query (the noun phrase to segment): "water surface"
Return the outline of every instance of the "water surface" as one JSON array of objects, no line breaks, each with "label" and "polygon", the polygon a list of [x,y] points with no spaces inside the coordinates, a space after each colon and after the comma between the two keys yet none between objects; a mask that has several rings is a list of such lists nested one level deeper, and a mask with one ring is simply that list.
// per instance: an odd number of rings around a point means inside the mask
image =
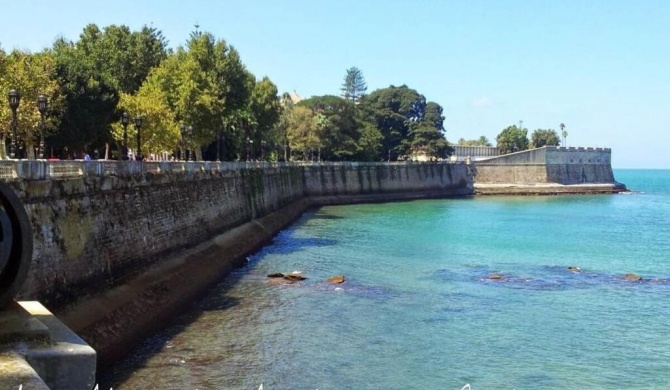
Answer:
[{"label": "water surface", "polygon": [[[163,332],[145,342],[104,379],[116,389],[257,389],[261,383],[268,389],[459,389],[468,382],[475,389],[670,388],[670,254],[670,171],[616,170],[616,178],[637,192],[628,195],[536,197],[485,197],[383,204],[327,207],[308,213],[257,254]],[[291,287],[267,284],[267,273],[300,271],[309,279]],[[348,282],[339,286],[326,285],[325,278],[344,273]],[[625,281],[623,274],[635,273],[645,277],[641,282]],[[582,272],[571,272],[567,266],[579,266]],[[501,275],[499,280],[488,279],[491,274]]]}]

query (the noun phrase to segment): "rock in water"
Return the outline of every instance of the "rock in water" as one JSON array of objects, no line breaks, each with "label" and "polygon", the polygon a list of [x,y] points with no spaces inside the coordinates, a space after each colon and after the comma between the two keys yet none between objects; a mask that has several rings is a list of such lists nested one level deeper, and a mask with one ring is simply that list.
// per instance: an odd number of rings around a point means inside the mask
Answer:
[{"label": "rock in water", "polygon": [[340,284],[345,282],[345,276],[343,275],[336,275],[338,276],[334,276],[327,279],[327,282],[331,284]]},{"label": "rock in water", "polygon": [[284,274],[280,273],[271,273],[266,276],[269,278],[280,278],[284,277]]},{"label": "rock in water", "polygon": [[498,274],[492,274],[488,276],[488,279],[493,280],[501,280],[502,278],[502,276]]},{"label": "rock in water", "polygon": [[294,281],[299,281],[304,280],[307,278],[302,275],[298,273],[290,273],[292,274],[287,274],[283,276],[284,279]]},{"label": "rock in water", "polygon": [[624,275],[624,279],[628,281],[641,281],[643,278],[639,275],[632,273],[628,273]]},{"label": "rock in water", "polygon": [[582,271],[580,267],[574,266],[568,266],[567,269],[572,272],[577,273],[581,272]]}]

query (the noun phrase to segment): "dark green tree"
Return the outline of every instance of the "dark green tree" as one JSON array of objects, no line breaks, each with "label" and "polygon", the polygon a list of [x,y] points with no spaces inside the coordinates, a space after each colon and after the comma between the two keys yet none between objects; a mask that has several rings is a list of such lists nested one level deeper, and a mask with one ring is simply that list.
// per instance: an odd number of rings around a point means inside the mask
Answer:
[{"label": "dark green tree", "polygon": [[335,96],[329,95],[313,97],[299,102],[295,106],[306,107],[311,109],[317,117],[318,133],[322,143],[322,148],[320,152],[320,157],[324,160],[353,160],[360,151],[358,142],[361,137],[361,126],[357,118],[357,112],[355,104],[345,99]]},{"label": "dark green tree", "polygon": [[528,149],[529,141],[527,137],[528,130],[525,128],[521,128],[515,125],[511,125],[504,129],[497,137],[497,145],[500,154],[504,154],[516,152]]},{"label": "dark green tree", "polygon": [[[58,131],[49,138],[48,144],[58,148],[66,148],[80,150],[88,146],[102,146],[111,140],[110,123],[117,119],[116,106],[119,100],[119,94],[108,74],[101,74],[95,68],[92,58],[87,55],[87,51],[71,42],[60,39],[54,44],[53,55],[55,62],[55,76],[59,85],[59,92],[63,97],[63,103],[59,111],[54,113],[59,125]],[[90,35],[96,38],[97,30],[90,28],[82,35]]]},{"label": "dark green tree", "polygon": [[545,146],[556,146],[560,145],[560,141],[559,136],[555,130],[551,129],[535,129],[531,135],[531,139],[530,143],[533,148],[539,148]]},{"label": "dark green tree", "polygon": [[256,144],[262,146],[261,154],[265,157],[269,156],[267,152],[278,142],[279,138],[274,131],[279,119],[281,111],[281,106],[277,88],[274,83],[272,83],[268,77],[264,77],[263,79],[255,83],[251,96],[249,108],[255,124],[256,125],[255,132],[252,138]]},{"label": "dark green tree", "polygon": [[358,102],[365,94],[367,90],[367,86],[365,81],[361,70],[355,67],[350,67],[352,68],[347,69],[343,84],[341,88],[343,98],[354,102]]}]

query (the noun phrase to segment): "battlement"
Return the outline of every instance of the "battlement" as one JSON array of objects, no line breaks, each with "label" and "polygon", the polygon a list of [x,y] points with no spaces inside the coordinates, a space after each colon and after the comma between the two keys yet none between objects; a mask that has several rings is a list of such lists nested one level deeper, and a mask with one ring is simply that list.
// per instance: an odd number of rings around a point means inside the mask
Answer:
[{"label": "battlement", "polygon": [[593,147],[574,147],[552,146],[547,146],[546,149],[548,150],[560,152],[600,152],[611,153],[611,148]]}]

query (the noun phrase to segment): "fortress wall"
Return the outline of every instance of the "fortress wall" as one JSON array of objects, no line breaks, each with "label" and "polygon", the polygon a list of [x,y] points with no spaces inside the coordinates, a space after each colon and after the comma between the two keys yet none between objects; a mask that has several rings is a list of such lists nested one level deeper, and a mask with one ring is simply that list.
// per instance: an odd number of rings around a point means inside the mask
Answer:
[{"label": "fortress wall", "polygon": [[611,150],[606,148],[577,148],[555,147],[543,147],[476,162],[473,169],[476,184],[539,184],[554,183],[563,185],[578,184],[584,184],[615,183],[611,165]]}]

